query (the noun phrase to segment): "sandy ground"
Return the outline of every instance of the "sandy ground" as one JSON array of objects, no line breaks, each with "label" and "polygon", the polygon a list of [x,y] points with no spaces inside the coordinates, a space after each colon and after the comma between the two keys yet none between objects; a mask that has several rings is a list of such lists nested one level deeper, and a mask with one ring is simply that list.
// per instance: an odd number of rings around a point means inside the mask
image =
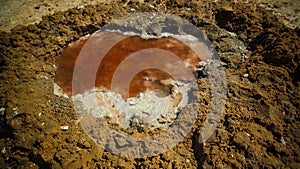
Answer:
[{"label": "sandy ground", "polygon": [[[1,7],[0,8],[1,13],[0,18],[0,30],[8,31],[12,28],[19,24],[24,25],[35,23],[41,21],[42,17],[53,13],[59,11],[64,11],[71,8],[80,7],[91,4],[95,4],[99,2],[103,2],[103,0],[69,0],[65,1],[61,0],[20,0],[0,0]],[[107,3],[110,0],[106,0]]]},{"label": "sandy ground", "polygon": [[[26,0],[1,0],[0,3],[1,4],[0,9],[1,13],[0,18],[0,30],[7,31],[19,24],[23,25],[27,25],[32,23],[36,23],[41,21],[42,17],[53,13],[59,11],[65,11],[70,8],[81,7],[87,5],[91,5],[96,4],[100,2],[108,2],[112,0],[63,0]],[[273,1],[267,0],[254,0],[253,3],[272,11],[276,16],[282,19],[285,24],[292,28],[299,27],[300,23],[299,19],[300,17],[300,4],[293,0],[277,0]],[[244,0],[236,0],[236,2],[244,3],[248,3],[250,1]],[[215,0],[216,3],[219,0]]]}]

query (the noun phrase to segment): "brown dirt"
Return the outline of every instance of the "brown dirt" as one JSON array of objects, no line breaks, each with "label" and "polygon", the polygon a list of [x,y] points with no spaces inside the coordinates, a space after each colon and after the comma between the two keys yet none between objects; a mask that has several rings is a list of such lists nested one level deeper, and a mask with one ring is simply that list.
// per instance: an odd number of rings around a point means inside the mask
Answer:
[{"label": "brown dirt", "polygon": [[[272,11],[253,3],[224,3],[216,1],[163,1],[141,3],[133,1],[123,8],[124,2],[107,3],[89,6],[80,9],[76,8],[46,16],[38,23],[25,26],[20,25],[15,27],[8,32],[0,32],[1,65],[0,70],[1,82],[0,101],[0,147],[1,151],[0,160],[0,168],[300,168],[300,137],[299,133],[300,119],[299,115],[300,105],[299,87],[300,83],[300,50],[300,35],[299,27],[292,29],[279,17]],[[117,156],[98,148],[96,144],[84,133],[77,121],[75,112],[69,99],[53,95],[53,83],[55,76],[55,61],[70,42],[74,42],[82,36],[94,32],[113,19],[135,12],[158,11],[158,10],[175,14],[188,20],[206,33],[219,54],[226,69],[227,81],[227,94],[226,107],[220,124],[207,142],[203,144],[198,144],[199,129],[203,124],[208,108],[209,96],[209,86],[206,78],[201,78],[202,83],[199,90],[201,106],[198,119],[191,132],[182,142],[172,149],[162,154],[152,157],[140,159],[133,159]],[[290,4],[278,3],[279,9]],[[60,126],[69,126],[69,130],[61,130]],[[291,4],[298,10],[297,4]],[[295,24],[300,24],[296,19]]]}]

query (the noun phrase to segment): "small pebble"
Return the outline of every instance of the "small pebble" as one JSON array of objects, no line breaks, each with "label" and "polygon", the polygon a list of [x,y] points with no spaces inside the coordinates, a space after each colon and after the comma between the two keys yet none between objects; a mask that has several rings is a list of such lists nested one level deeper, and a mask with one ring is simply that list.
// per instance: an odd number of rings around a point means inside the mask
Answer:
[{"label": "small pebble", "polygon": [[244,74],[243,77],[245,78],[249,77],[249,74]]},{"label": "small pebble", "polygon": [[60,126],[61,129],[66,131],[67,129],[68,131],[69,126]]},{"label": "small pebble", "polygon": [[13,113],[13,117],[17,116],[19,114],[17,110],[16,109]]},{"label": "small pebble", "polygon": [[84,8],[84,6],[82,5],[77,7],[78,10]]},{"label": "small pebble", "polygon": [[6,109],[2,107],[1,109],[0,107],[0,115],[4,115]]},{"label": "small pebble", "polygon": [[5,154],[6,152],[6,148],[3,148],[1,151],[2,154]]},{"label": "small pebble", "polygon": [[149,4],[150,9],[151,8],[155,8],[156,7],[151,4]]},{"label": "small pebble", "polygon": [[280,140],[285,146],[286,144],[286,142],[282,136]]}]

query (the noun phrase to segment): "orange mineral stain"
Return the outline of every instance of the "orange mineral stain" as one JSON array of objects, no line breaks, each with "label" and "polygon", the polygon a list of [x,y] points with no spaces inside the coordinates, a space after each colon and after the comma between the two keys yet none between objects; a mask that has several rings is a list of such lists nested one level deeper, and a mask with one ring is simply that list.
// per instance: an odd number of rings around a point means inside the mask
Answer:
[{"label": "orange mineral stain", "polygon": [[[95,86],[84,86],[85,80],[82,80],[82,89],[77,91],[72,91],[72,82],[74,67],[81,50],[90,38],[82,40],[73,43],[63,51],[61,56],[57,58],[56,62],[57,68],[55,83],[61,87],[64,93],[66,93],[70,96],[83,92],[93,87],[99,87],[101,86],[111,90],[111,85],[114,74],[120,64],[129,56],[133,53],[152,48],[159,49],[170,52],[179,57],[187,65],[187,69],[191,69],[191,71],[195,69],[200,61],[209,59],[209,52],[202,46],[197,46],[191,49],[191,47],[173,37],[168,37],[156,39],[143,39],[138,36],[126,36],[122,34],[109,32],[104,33],[113,38],[121,38],[126,37],[109,49],[99,64],[95,80]],[[153,68],[148,68],[137,73],[131,81],[129,87],[129,97],[135,97],[140,93],[149,90],[159,89],[168,93],[171,86],[162,82],[162,80],[171,79],[174,77],[167,72]],[[176,71],[176,63],[170,63],[167,58],[162,55],[162,59],[161,62],[167,62],[165,67],[172,67],[168,70],[175,70],[175,74],[184,77],[188,77],[189,75],[183,73],[185,72]],[[86,72],[82,73],[89,77],[89,65],[93,65],[96,61],[92,57],[79,65],[80,66],[85,67]],[[108,38],[96,39],[96,43],[100,48],[105,46],[110,39]],[[135,60],[124,66],[124,71],[129,69],[143,63]],[[98,51],[86,50],[92,54]],[[202,51],[203,55],[198,57],[200,51]],[[120,89],[116,92],[123,90],[128,90],[128,89]],[[149,55],[149,57],[158,57],[154,56]],[[90,54],[86,53],[87,57]]]}]

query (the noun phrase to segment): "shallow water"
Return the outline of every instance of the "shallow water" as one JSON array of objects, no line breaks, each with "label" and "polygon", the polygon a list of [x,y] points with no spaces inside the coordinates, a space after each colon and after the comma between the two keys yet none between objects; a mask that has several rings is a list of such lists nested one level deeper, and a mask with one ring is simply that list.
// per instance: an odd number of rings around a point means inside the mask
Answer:
[{"label": "shallow water", "polygon": [[[194,78],[192,72],[197,68],[200,58],[189,46],[173,37],[169,37],[157,39],[143,39],[138,36],[127,36],[122,34],[107,32],[102,36],[95,36],[90,44],[85,45],[90,38],[83,39],[73,43],[63,51],[62,55],[56,60],[57,68],[58,66],[55,82],[70,96],[79,93],[81,93],[93,87],[104,87],[108,89],[122,94],[123,98],[137,96],[138,94],[147,90],[153,90],[158,89],[162,91],[166,94],[169,94],[172,85],[164,82],[168,79],[176,80],[173,77],[177,77],[181,80],[190,80]],[[75,64],[82,70],[82,75],[84,75],[79,91],[72,91],[72,81]],[[104,48],[108,48],[108,41],[115,38],[115,39],[124,38],[107,51],[107,52],[99,61],[100,54]],[[91,77],[93,69],[91,65],[98,66],[96,77]],[[89,80],[95,78],[95,82],[94,86],[84,84]],[[80,54],[87,58],[80,62],[76,62]],[[95,47],[90,47],[91,44],[99,46],[99,51],[92,51]],[[127,84],[129,79],[129,91],[126,85],[122,85],[122,83]],[[117,82],[117,87],[114,87],[113,80]],[[84,46],[86,49],[84,52],[80,53]],[[133,68],[137,72],[131,72]],[[118,72],[122,75],[119,75],[115,72]],[[168,73],[172,71],[172,75]],[[102,63],[96,63],[100,61]],[[127,96],[127,91],[129,92]]]}]

